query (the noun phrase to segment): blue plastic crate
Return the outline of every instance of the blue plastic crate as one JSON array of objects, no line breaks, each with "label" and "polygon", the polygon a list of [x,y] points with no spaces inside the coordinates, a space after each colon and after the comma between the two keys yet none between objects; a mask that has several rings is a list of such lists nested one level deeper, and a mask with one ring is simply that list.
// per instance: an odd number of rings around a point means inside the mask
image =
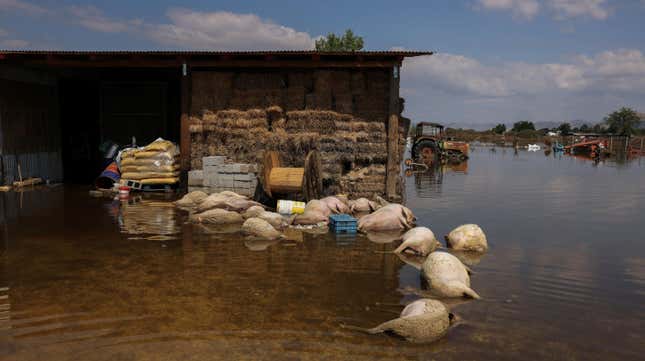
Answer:
[{"label": "blue plastic crate", "polygon": [[357,219],[345,214],[336,214],[330,216],[330,229],[335,233],[357,233]]}]

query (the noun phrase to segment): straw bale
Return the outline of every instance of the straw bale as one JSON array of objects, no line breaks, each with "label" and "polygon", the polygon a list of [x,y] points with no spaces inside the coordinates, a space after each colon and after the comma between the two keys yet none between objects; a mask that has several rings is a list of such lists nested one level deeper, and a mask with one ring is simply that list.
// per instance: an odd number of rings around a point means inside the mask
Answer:
[{"label": "straw bale", "polygon": [[223,109],[227,107],[232,91],[232,85],[233,73],[229,72],[201,71],[196,71],[191,74],[192,82],[192,89],[191,114],[197,114],[206,109],[214,110]]},{"label": "straw bale", "polygon": [[274,129],[282,129],[286,128],[286,125],[287,121],[285,118],[281,118],[277,120],[273,122],[272,121],[271,127]]},{"label": "straw bale", "polygon": [[265,114],[266,112],[266,117],[272,122],[282,118],[284,118],[284,114],[283,110],[280,106],[274,105],[267,108]]},{"label": "straw bale", "polygon": [[337,141],[336,137],[333,135],[320,135],[318,139],[320,143],[320,144],[331,143],[336,143]]},{"label": "straw bale", "polygon": [[341,131],[351,131],[352,129],[352,123],[350,122],[338,121],[334,121],[336,130]]},{"label": "straw bale", "polygon": [[307,93],[306,87],[301,87],[295,86],[297,87],[290,87],[286,90],[285,101],[285,105],[287,110],[301,110],[305,108],[305,96]]},{"label": "straw bale", "polygon": [[189,126],[189,132],[192,133],[200,133],[204,131],[203,123],[200,121],[198,122],[192,122]]},{"label": "straw bale", "polygon": [[368,122],[369,131],[374,132],[385,132],[386,130],[385,122],[381,122],[376,121],[372,122]]}]

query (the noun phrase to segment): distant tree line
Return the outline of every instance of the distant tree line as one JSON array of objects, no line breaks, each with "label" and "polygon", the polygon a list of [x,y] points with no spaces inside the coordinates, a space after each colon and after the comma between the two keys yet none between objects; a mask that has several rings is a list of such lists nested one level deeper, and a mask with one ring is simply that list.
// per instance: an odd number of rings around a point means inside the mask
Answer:
[{"label": "distant tree line", "polygon": [[[645,135],[645,129],[641,128],[641,124],[645,121],[645,116],[630,108],[624,107],[605,117],[603,122],[593,125],[582,124],[578,127],[573,127],[569,122],[564,122],[557,127],[552,129],[545,128],[545,129],[536,130],[534,123],[530,121],[526,120],[515,122],[509,131],[519,135],[524,134],[528,135],[532,133],[539,132],[545,134],[552,131],[564,135],[569,135],[573,133],[594,133],[605,134],[628,135]],[[503,134],[507,132],[505,124],[499,123],[489,131],[496,134]]]}]

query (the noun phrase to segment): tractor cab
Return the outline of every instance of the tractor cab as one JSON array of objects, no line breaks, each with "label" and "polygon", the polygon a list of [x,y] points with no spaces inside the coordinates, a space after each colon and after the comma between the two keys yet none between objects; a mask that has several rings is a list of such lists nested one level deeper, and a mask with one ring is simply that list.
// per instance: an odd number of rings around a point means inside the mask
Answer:
[{"label": "tractor cab", "polygon": [[444,134],[444,126],[440,124],[428,122],[421,122],[417,124],[416,131],[416,139],[420,139],[424,137],[439,139],[443,138]]},{"label": "tractor cab", "polygon": [[445,162],[460,162],[468,158],[469,148],[468,143],[449,140],[446,140],[443,125],[437,123],[427,122],[421,122],[417,124],[412,146],[412,158],[427,164],[433,163],[438,161]]}]

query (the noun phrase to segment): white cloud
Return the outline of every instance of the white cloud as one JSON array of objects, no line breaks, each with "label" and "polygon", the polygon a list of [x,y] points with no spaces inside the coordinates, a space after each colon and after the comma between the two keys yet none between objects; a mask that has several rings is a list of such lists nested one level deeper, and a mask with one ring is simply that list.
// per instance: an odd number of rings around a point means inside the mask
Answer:
[{"label": "white cloud", "polygon": [[313,49],[315,38],[304,32],[300,32],[290,27],[278,24],[253,14],[243,14],[224,11],[203,12],[180,8],[171,8],[165,13],[170,22],[151,23],[136,19],[120,19],[107,16],[102,10],[93,5],[71,6],[60,11],[51,10],[20,0],[0,0],[0,11],[24,12],[31,15],[52,14],[92,31],[106,33],[126,33],[146,38],[167,47],[190,49],[225,50],[267,50],[271,49],[300,50]]},{"label": "white cloud", "polygon": [[201,12],[184,9],[171,9],[166,13],[171,22],[170,24],[145,24],[145,35],[161,44],[187,48],[227,50],[238,50],[287,49],[313,49],[314,39],[307,33],[297,31],[292,28],[277,24],[259,17],[253,14],[241,14],[221,11],[215,12]]},{"label": "white cloud", "polygon": [[641,51],[632,49],[623,49],[602,52],[593,56],[576,56],[568,63],[555,63],[535,64],[519,62],[494,65],[485,65],[475,59],[453,54],[437,54],[433,56],[416,58],[406,61],[404,75],[412,86],[425,86],[439,88],[447,92],[466,94],[483,97],[506,97],[557,91],[568,92],[591,91],[620,91],[645,92],[645,57]]},{"label": "white cloud", "polygon": [[537,0],[477,0],[477,5],[483,9],[511,11],[514,16],[519,18],[532,19],[536,15],[537,15],[540,9],[540,5]]},{"label": "white cloud", "polygon": [[583,119],[589,122],[601,121],[603,116],[622,106],[628,106],[642,111],[645,107],[645,56],[641,51],[633,49],[620,49],[601,52],[590,56],[576,55],[567,61],[540,64],[520,62],[493,64],[485,64],[473,58],[456,54],[442,54],[408,59],[404,63],[401,75],[401,93],[406,99],[406,115],[414,120],[432,119],[449,124],[457,124],[469,127],[485,127],[503,121],[509,124],[516,120],[526,119],[541,122]]},{"label": "white cloud", "polygon": [[130,30],[130,26],[138,24],[136,21],[121,21],[107,18],[99,8],[90,5],[88,6],[72,6],[68,9],[71,16],[82,26],[91,30],[100,32],[111,33],[118,33]]},{"label": "white cloud", "polygon": [[46,14],[50,12],[49,10],[43,7],[33,4],[29,2],[18,0],[0,0],[0,11],[17,11],[27,13],[33,15],[41,15]]},{"label": "white cloud", "polygon": [[24,40],[10,38],[10,34],[7,30],[0,28],[0,49],[23,49],[29,47],[30,43]]},{"label": "white cloud", "polygon": [[590,17],[599,20],[605,20],[609,15],[609,11],[606,6],[607,0],[548,0],[548,6],[554,13],[556,18],[561,19],[577,17]]},{"label": "white cloud", "polygon": [[[554,18],[560,20],[578,17],[589,17],[598,20],[603,20],[607,18],[610,13],[607,7],[607,0],[541,0],[541,3],[537,0],[476,0],[476,8],[480,9],[502,11],[508,11],[512,13],[515,18],[532,19],[540,12],[542,8],[548,8],[551,12]],[[644,4],[645,0],[641,0]]]},{"label": "white cloud", "polygon": [[0,39],[0,48],[7,49],[22,49],[26,48],[31,44],[27,41],[18,39]]},{"label": "white cloud", "polygon": [[170,23],[147,23],[136,19],[128,20],[107,18],[101,10],[93,6],[69,7],[69,12],[76,23],[90,30],[107,33],[117,33],[128,32],[145,37],[161,45],[190,49],[239,50],[288,49],[313,49],[314,39],[307,33],[297,31],[293,29],[261,18],[253,14],[241,14],[223,11],[213,12],[202,12],[178,8],[169,9],[166,14]]}]

